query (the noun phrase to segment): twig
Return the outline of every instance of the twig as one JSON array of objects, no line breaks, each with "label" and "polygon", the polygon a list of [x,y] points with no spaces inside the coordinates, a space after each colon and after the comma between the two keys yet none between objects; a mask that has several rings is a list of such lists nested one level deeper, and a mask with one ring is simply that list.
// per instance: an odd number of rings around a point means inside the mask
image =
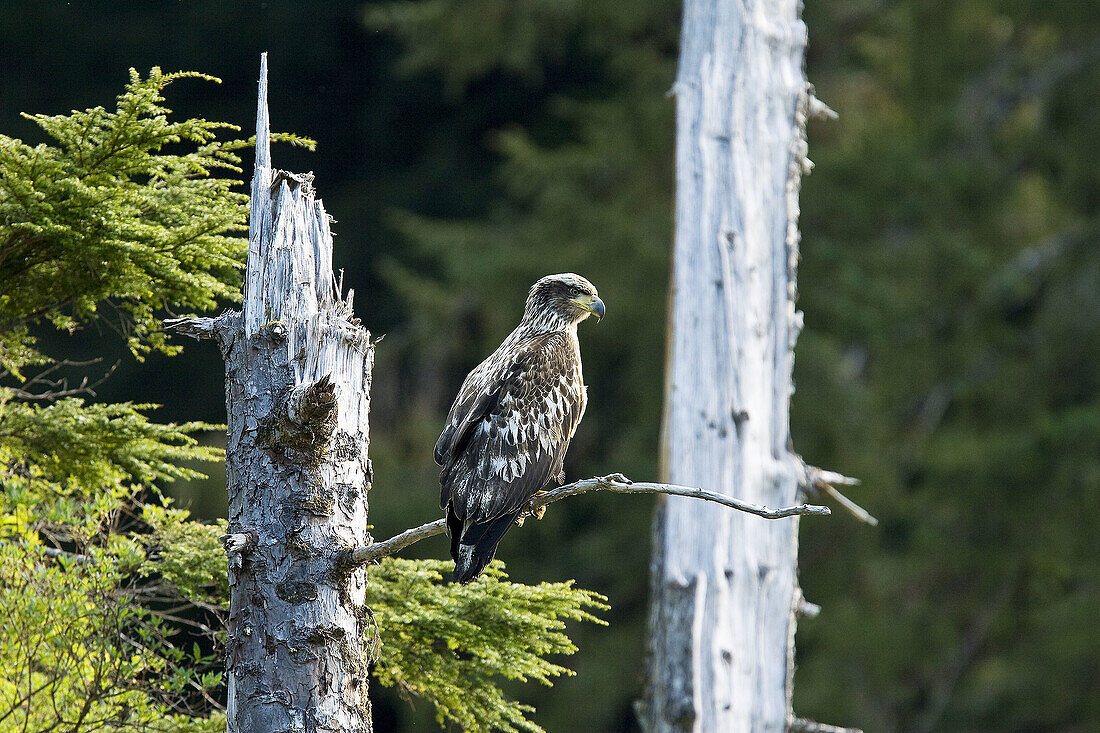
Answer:
[{"label": "twig", "polygon": [[[22,384],[24,388],[9,388],[9,392],[15,397],[22,400],[41,400],[54,401],[67,396],[84,395],[97,396],[95,389],[106,381],[116,370],[122,362],[117,360],[98,380],[90,383],[87,376],[83,377],[79,386],[71,389],[67,378],[55,379],[48,378],[56,371],[64,367],[82,367],[101,362],[101,357],[86,361],[60,360]],[[29,388],[36,385],[49,387],[45,392],[32,392]]]},{"label": "twig", "polygon": [[863,733],[862,729],[843,727],[820,723],[803,718],[793,718],[789,720],[788,727],[789,733]]},{"label": "twig", "polygon": [[199,340],[214,338],[218,319],[206,317],[186,317],[164,319],[165,329],[173,330]]},{"label": "twig", "polygon": [[[698,488],[668,484],[641,482],[635,483],[621,474],[611,474],[606,476],[580,480],[537,495],[531,499],[525,508],[525,514],[534,514],[540,509],[558,500],[595,490],[604,490],[616,493],[641,493],[675,495],[711,501],[735,509],[768,519],[774,519],[802,515],[812,515],[821,516],[830,514],[828,507],[812,505],[800,505],[776,509],[759,506],[729,496]],[[408,530],[387,540],[351,550],[346,553],[342,565],[353,567],[374,561],[393,554],[416,542],[446,532],[446,523],[443,518]]]},{"label": "twig", "polygon": [[860,506],[845,496],[833,486],[827,483],[820,486],[819,490],[829,496],[854,517],[859,520],[871,526],[877,526],[879,522],[876,518]]},{"label": "twig", "polygon": [[1019,586],[1018,571],[1013,571],[1003,579],[991,597],[980,604],[977,617],[963,636],[954,658],[937,670],[935,686],[927,693],[928,702],[917,724],[913,729],[916,733],[927,733],[937,728],[940,721],[966,672],[974,665],[987,642],[994,623],[1010,604]]},{"label": "twig", "polygon": [[860,484],[859,480],[834,472],[818,468],[805,463],[800,457],[802,474],[800,484],[805,491],[815,494],[824,494],[830,497],[855,518],[871,526],[878,526],[878,520],[863,508],[845,496],[835,488],[836,485],[855,486]]}]

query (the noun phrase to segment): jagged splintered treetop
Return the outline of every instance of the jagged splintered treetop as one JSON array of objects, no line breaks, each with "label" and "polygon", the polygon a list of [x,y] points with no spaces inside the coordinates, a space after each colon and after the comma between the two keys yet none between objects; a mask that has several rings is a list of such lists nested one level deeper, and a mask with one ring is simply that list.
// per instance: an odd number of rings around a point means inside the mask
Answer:
[{"label": "jagged splintered treetop", "polygon": [[[312,186],[313,174],[296,174],[271,168],[270,129],[267,101],[267,53],[262,53],[256,123],[255,170],[252,182],[248,258],[244,283],[243,326],[248,339],[273,322],[283,324],[292,362],[295,385],[310,384],[330,373],[338,386],[337,372],[363,373],[362,359],[370,336],[353,316],[353,290],[342,298],[333,276],[331,220]],[[321,329],[337,329],[344,339],[358,345],[358,349],[334,349],[337,342],[319,338]],[[364,406],[345,399],[338,402],[340,414],[358,424],[359,412]],[[342,361],[357,354],[358,364],[347,364]],[[288,217],[299,221],[280,222]]]},{"label": "jagged splintered treetop", "polygon": [[352,316],[352,295],[342,298],[333,277],[330,220],[313,191],[311,177],[271,169],[266,54],[261,57],[257,118],[256,161],[251,191],[248,252],[241,314],[230,311],[217,318],[184,318],[169,324],[191,336],[217,339],[226,363],[228,530],[225,544],[229,561],[230,611],[226,645],[227,716],[229,733],[257,730],[299,730],[311,719],[319,733],[370,730],[365,592],[366,572],[340,564],[345,552],[371,543],[365,518],[372,475],[369,458],[369,392],[374,353],[369,333]]}]

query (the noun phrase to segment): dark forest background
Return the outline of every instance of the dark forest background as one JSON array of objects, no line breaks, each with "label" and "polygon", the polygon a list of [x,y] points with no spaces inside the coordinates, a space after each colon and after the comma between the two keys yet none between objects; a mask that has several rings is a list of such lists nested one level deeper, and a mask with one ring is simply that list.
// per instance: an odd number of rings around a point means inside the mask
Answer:
[{"label": "dark forest background", "polygon": [[[1100,255],[1100,173],[1095,161],[1100,125],[1100,4],[1089,1],[809,0],[807,75],[841,119],[810,127],[812,172],[802,188],[800,303],[807,325],[797,346],[794,445],[812,463],[864,479],[850,494],[882,520],[873,530],[841,514],[802,522],[801,583],[822,614],[799,625],[795,710],[808,717],[880,731],[1086,731],[1100,730],[1100,562]],[[317,139],[316,153],[276,146],[276,166],[317,173],[317,186],[336,221],[336,263],[356,292],[357,315],[384,340],[377,351],[371,453],[376,469],[370,516],[378,538],[439,516],[432,445],[460,379],[515,325],[529,284],[541,274],[574,270],[592,279],[607,304],[609,317],[581,333],[591,403],[566,465],[572,478],[619,470],[636,479],[656,477],[673,185],[673,99],[680,4],[671,0],[434,0],[400,3],[194,1],[175,3],[41,2],[0,4],[0,130],[36,144],[42,133],[17,112],[59,113],[112,102],[132,67],[197,70],[223,78],[221,86],[186,80],[169,88],[168,103],[178,114],[253,126],[259,52],[269,51],[273,127]],[[611,626],[575,628],[577,677],[516,693],[539,708],[535,719],[551,731],[636,731],[632,705],[642,689],[650,520],[648,499],[591,495],[554,505],[543,520],[510,533],[499,552],[517,581],[568,579],[609,596]],[[187,344],[185,355],[139,370],[128,355],[99,397],[162,403],[158,419],[224,421],[221,361],[211,346]],[[430,706],[377,693],[377,731],[434,729]],[[216,518],[225,511],[224,477],[172,489],[199,517]],[[73,356],[104,352],[99,333],[81,331],[68,340]],[[442,539],[417,546],[424,556],[445,557]]]}]

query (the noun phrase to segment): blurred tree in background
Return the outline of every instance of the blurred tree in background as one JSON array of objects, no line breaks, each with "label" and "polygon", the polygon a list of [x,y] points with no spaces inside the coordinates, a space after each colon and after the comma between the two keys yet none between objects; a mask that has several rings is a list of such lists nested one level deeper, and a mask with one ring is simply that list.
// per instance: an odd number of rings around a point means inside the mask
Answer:
[{"label": "blurred tree in background", "polygon": [[[855,496],[883,521],[874,531],[838,516],[804,526],[802,586],[824,613],[800,625],[796,709],[807,716],[887,731],[1089,731],[1100,726],[1099,564],[1100,440],[1100,261],[1095,248],[1100,181],[1089,152],[1100,137],[1100,6],[1088,2],[846,0],[807,3],[808,75],[841,119],[810,129],[814,173],[803,182],[801,302],[807,320],[796,358],[795,441],[808,460],[864,479]],[[129,66],[200,68],[227,80],[220,89],[181,89],[180,111],[197,102],[210,118],[250,122],[257,52],[272,51],[272,114],[278,125],[319,139],[319,153],[285,163],[325,180],[326,207],[339,220],[336,259],[358,292],[357,310],[372,330],[389,334],[379,347],[372,421],[376,478],[370,515],[379,537],[439,515],[431,447],[459,380],[515,325],[528,284],[541,274],[572,269],[591,278],[607,301],[609,318],[581,335],[592,401],[565,468],[573,478],[617,469],[638,479],[655,475],[672,194],[672,103],[665,98],[676,70],[679,3],[662,1],[313,3],[308,22],[293,4],[224,4],[204,0],[186,4],[12,7],[0,25],[0,128],[20,136],[15,112],[88,106],[113,95]],[[610,628],[578,630],[577,676],[530,700],[547,730],[633,730],[631,701],[641,694],[650,507],[646,500],[593,496],[556,504],[543,520],[510,533],[500,552],[520,581],[575,579],[611,599]],[[216,359],[195,348],[169,361],[152,353],[142,373],[126,358],[101,398],[168,402],[164,419],[222,421],[222,373]],[[376,698],[377,730],[431,724],[431,712]],[[216,518],[223,486],[192,494],[195,513]],[[94,330],[73,337],[91,353],[104,351]],[[447,549],[425,542],[417,551],[441,559]]]},{"label": "blurred tree in background", "polygon": [[1092,550],[1100,539],[1100,341],[1099,172],[1081,156],[1100,132],[1095,100],[1100,87],[1100,9],[1093,3],[986,2],[807,4],[811,35],[810,76],[842,120],[813,130],[811,154],[818,166],[803,189],[804,260],[801,278],[806,327],[798,354],[795,429],[810,458],[864,478],[868,503],[883,522],[877,534],[839,521],[803,531],[803,577],[807,595],[827,610],[801,634],[800,709],[827,709],[829,718],[857,721],[870,730],[1090,730],[1100,724],[1100,638],[1092,627],[1100,611],[1100,567]]}]

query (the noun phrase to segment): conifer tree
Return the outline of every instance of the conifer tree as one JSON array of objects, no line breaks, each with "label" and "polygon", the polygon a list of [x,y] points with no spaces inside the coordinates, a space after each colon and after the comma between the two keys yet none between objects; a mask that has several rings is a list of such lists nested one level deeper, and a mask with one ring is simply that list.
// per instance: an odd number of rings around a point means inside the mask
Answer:
[{"label": "conifer tree", "polygon": [[179,462],[217,460],[219,453],[196,442],[196,433],[215,427],[204,423],[158,424],[148,418],[153,404],[94,404],[94,383],[68,381],[73,370],[95,366],[66,359],[63,340],[48,337],[50,328],[66,334],[95,324],[116,330],[139,361],[151,352],[174,353],[156,317],[164,309],[207,309],[235,295],[243,249],[239,236],[247,197],[231,190],[235,180],[210,174],[239,171],[239,140],[219,141],[218,132],[235,132],[234,126],[197,120],[171,121],[161,93],[168,84],[184,78],[212,79],[192,73],[165,74],[155,67],[146,78],[134,72],[114,111],[99,107],[65,115],[31,117],[53,142],[33,145],[0,134],[0,533],[0,613],[6,620],[0,635],[0,725],[26,729],[215,730],[218,722],[193,718],[187,713],[204,705],[219,677],[208,647],[180,648],[172,640],[183,624],[207,627],[225,582],[214,550],[221,527],[186,522],[187,512],[169,507],[156,488],[163,482],[200,475]]}]

